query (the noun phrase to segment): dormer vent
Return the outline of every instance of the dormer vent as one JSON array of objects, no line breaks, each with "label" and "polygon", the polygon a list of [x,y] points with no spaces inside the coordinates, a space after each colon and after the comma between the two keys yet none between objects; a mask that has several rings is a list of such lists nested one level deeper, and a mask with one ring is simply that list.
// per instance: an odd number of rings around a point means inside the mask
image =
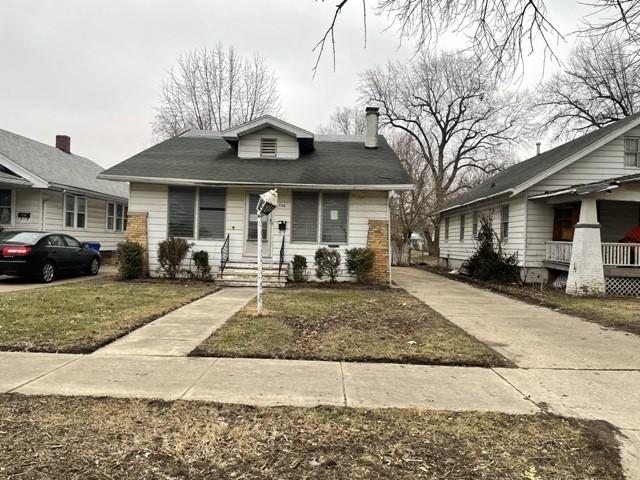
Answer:
[{"label": "dormer vent", "polygon": [[277,138],[260,138],[260,156],[263,157],[275,158],[277,155]]}]

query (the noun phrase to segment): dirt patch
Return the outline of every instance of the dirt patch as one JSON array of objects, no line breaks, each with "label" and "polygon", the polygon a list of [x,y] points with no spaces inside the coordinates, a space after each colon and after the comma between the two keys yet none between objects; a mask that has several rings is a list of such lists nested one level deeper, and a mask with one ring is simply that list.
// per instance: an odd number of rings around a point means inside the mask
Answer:
[{"label": "dirt patch", "polygon": [[536,416],[436,411],[397,410],[368,410],[337,408],[259,408],[191,402],[159,402],[131,400],[0,395],[0,461],[2,477],[33,479],[47,478],[218,479],[366,479],[535,480],[539,479],[572,480],[579,479],[624,480],[612,429],[603,423],[567,419],[545,414]]},{"label": "dirt patch", "polygon": [[288,289],[266,292],[264,299],[265,315],[256,318],[254,304],[249,305],[235,315],[194,351],[192,355],[240,357],[333,360],[479,366],[513,366],[509,361],[456,326],[439,314],[403,290],[387,288],[356,288],[342,287],[316,288],[304,287],[296,289]]}]

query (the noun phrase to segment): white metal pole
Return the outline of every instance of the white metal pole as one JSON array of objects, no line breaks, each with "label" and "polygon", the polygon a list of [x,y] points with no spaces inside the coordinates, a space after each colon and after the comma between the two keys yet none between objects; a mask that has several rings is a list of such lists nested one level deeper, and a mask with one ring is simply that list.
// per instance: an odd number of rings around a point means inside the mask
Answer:
[{"label": "white metal pole", "polygon": [[258,234],[257,243],[257,257],[258,255],[257,264],[257,315],[261,314],[262,308],[262,214],[259,212],[257,212],[257,226]]}]

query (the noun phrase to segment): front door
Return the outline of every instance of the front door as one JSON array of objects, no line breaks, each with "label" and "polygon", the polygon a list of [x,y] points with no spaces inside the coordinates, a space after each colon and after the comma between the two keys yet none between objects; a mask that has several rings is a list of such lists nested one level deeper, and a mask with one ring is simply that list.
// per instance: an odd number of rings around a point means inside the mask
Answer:
[{"label": "front door", "polygon": [[[245,256],[257,257],[257,235],[258,231],[257,222],[258,217],[256,211],[259,195],[249,193],[251,194],[247,194],[247,204],[245,236]],[[269,257],[270,255],[269,228],[270,220],[269,216],[263,216],[262,228],[263,252],[263,257]]]}]

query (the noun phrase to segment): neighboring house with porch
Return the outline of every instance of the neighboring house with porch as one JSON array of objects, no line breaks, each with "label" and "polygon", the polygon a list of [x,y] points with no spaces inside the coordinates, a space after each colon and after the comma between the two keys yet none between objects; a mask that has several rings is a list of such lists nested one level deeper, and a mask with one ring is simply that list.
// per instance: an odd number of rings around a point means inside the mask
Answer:
[{"label": "neighboring house with porch", "polygon": [[390,283],[389,218],[389,202],[393,190],[412,189],[411,179],[382,135],[378,135],[378,109],[366,108],[367,134],[354,136],[320,136],[271,116],[265,116],[222,132],[192,130],[158,144],[103,172],[98,178],[130,182],[129,238],[139,241],[147,248],[150,275],[158,274],[157,246],[159,242],[170,237],[185,238],[194,244],[193,249],[208,251],[213,271],[228,284],[242,285],[255,282],[258,238],[256,208],[259,194],[276,187],[279,197],[278,206],[263,223],[263,254],[268,285],[282,285],[289,263],[294,255],[303,255],[307,258],[309,278],[314,278],[314,255],[319,246],[340,250],[344,270],[345,249],[370,246],[376,253],[375,280]]},{"label": "neighboring house with porch", "polygon": [[441,212],[440,237],[440,264],[457,269],[474,251],[479,219],[489,215],[505,251],[518,253],[523,278],[529,282],[549,281],[565,287],[568,294],[588,294],[640,295],[640,242],[637,229],[640,224],[640,114],[635,114],[528,159],[510,167],[448,203]]},{"label": "neighboring house with porch", "polygon": [[102,252],[108,257],[115,251],[117,243],[123,240],[125,230],[128,199],[128,185],[124,182],[111,182],[95,178],[104,168],[88,159],[71,153],[69,136],[57,135],[55,147],[0,129],[0,228],[8,230],[21,230],[65,232],[81,241],[100,243]]}]

